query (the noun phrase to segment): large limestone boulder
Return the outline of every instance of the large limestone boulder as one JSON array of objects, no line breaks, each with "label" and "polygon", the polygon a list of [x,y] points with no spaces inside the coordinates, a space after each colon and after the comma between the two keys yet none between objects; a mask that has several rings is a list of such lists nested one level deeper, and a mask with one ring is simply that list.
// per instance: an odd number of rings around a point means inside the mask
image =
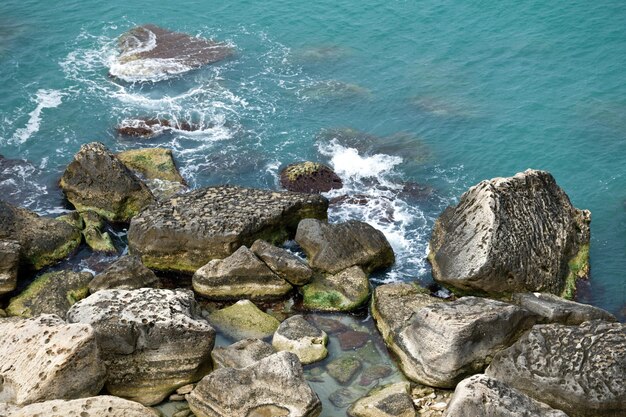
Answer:
[{"label": "large limestone boulder", "polygon": [[150,206],[132,220],[128,234],[131,253],[141,256],[143,262],[148,268],[192,273],[213,259],[222,259],[232,254],[241,246],[250,246],[256,239],[264,239],[275,244],[291,237],[301,219],[309,217],[323,219],[327,216],[328,200],[318,195],[313,195],[253,189],[231,186],[219,186],[200,189]]},{"label": "large limestone boulder", "polygon": [[296,354],[302,364],[310,364],[324,359],[328,354],[326,347],[328,340],[327,334],[310,323],[300,315],[295,315],[283,321],[274,334],[272,341],[272,345],[279,351],[288,351]]},{"label": "large limestone boulder", "polygon": [[159,413],[138,403],[126,400],[118,397],[102,395],[94,397],[71,400],[70,401],[60,400],[47,401],[42,403],[32,404],[15,412],[11,417],[70,417],[68,416],[93,417],[160,417]]},{"label": "large limestone boulder", "polygon": [[231,255],[224,259],[211,261],[196,271],[192,280],[194,290],[206,298],[214,300],[236,300],[244,298],[254,300],[265,300],[281,298],[286,295],[292,290],[292,286],[286,281],[277,275],[249,249],[245,246],[242,246]]},{"label": "large limestone boulder", "polygon": [[335,274],[353,266],[360,266],[367,272],[391,266],[395,260],[392,248],[382,232],[363,222],[354,221],[338,224],[330,224],[314,219],[304,219],[298,226],[295,239],[305,252],[310,266],[315,269]]},{"label": "large limestone boulder", "polygon": [[239,340],[251,338],[256,339],[264,339],[272,336],[281,323],[274,317],[260,310],[255,304],[248,300],[241,300],[234,304],[209,314],[208,319],[210,323],[226,336],[235,340]]},{"label": "large limestone boulder", "polygon": [[321,275],[314,277],[312,282],[300,288],[303,298],[303,307],[308,310],[321,311],[352,311],[364,305],[368,300],[370,293],[369,281],[367,276],[360,267],[354,266],[335,274]]},{"label": "large limestone boulder", "polygon": [[279,352],[242,369],[222,368],[215,371],[203,378],[192,392],[186,396],[192,411],[198,417],[250,417],[254,416],[291,417],[317,417],[321,411],[321,402],[315,393],[305,381],[301,365],[296,355],[288,352]]},{"label": "large limestone boulder", "polygon": [[578,326],[570,326],[555,324],[537,325],[510,347],[495,355],[486,372],[488,376],[499,380],[551,406],[562,410],[572,417],[626,415],[626,325],[619,323],[608,323],[604,321],[590,321]]},{"label": "large limestone boulder", "polygon": [[107,369],[106,389],[112,394],[148,405],[157,404],[179,387],[197,381],[209,371],[211,366],[210,354],[214,344],[215,331],[199,314],[199,309],[194,300],[192,292],[187,290],[144,289],[134,290],[102,290],[75,304],[66,316],[69,322],[91,324],[95,330],[97,338]]},{"label": "large limestone boulder", "polygon": [[517,293],[512,295],[512,301],[517,304],[541,317],[543,322],[550,323],[557,323],[569,325],[576,325],[581,324],[586,321],[597,320],[603,320],[611,322],[617,321],[613,315],[606,311],[597,307],[570,301],[549,293]]},{"label": "large limestone boulder", "polygon": [[21,248],[18,242],[9,240],[0,240],[0,295],[13,291],[16,288],[20,257],[20,250]]},{"label": "large limestone boulder", "polygon": [[21,247],[20,258],[22,264],[34,269],[39,269],[57,262],[72,253],[78,246],[82,240],[81,233],[79,229],[65,222],[50,218],[42,217],[26,209],[17,207],[0,200],[0,240],[8,240],[17,241]]},{"label": "large limestone boulder", "polygon": [[358,400],[348,409],[347,413],[349,417],[415,417],[416,414],[412,399],[409,393],[410,389],[410,385],[407,381],[377,388]]},{"label": "large limestone boulder", "polygon": [[74,159],[67,167],[60,181],[60,185],[68,199],[79,212],[88,211],[93,211],[109,221],[122,222],[127,222],[143,208],[154,202],[154,198],[147,186],[101,143],[93,142],[81,146]]},{"label": "large limestone boulder", "polygon": [[588,270],[588,257],[590,212],[573,207],[568,197],[547,171],[528,170],[509,178],[496,178],[484,181],[469,189],[461,198],[457,206],[447,208],[435,223],[430,245],[429,259],[432,265],[434,280],[464,292],[486,293],[498,295],[529,291],[547,292],[571,297],[575,288],[575,279],[586,277]]},{"label": "large limestone boulder", "polygon": [[144,266],[141,262],[140,258],[132,255],[124,255],[109,266],[102,272],[94,277],[89,284],[89,292],[92,294],[98,291],[108,289],[118,289],[131,290],[149,287],[154,287],[159,285],[159,280],[153,271]]},{"label": "large limestone boulder", "polygon": [[67,324],[55,315],[43,315],[33,319],[19,320],[0,320],[0,403],[5,402],[21,406],[36,402],[57,399],[72,399],[97,395],[103,386],[105,379],[105,367],[101,360],[98,346],[93,328],[86,324]]},{"label": "large limestone boulder", "polygon": [[90,272],[77,272],[70,270],[63,270],[59,271],[46,273],[36,279],[21,293],[17,297],[12,298],[6,310],[7,314],[12,316],[31,317],[43,314],[52,314],[65,318],[67,312],[74,303],[84,298],[88,295],[88,285],[94,277]]},{"label": "large limestone boulder", "polygon": [[251,365],[277,352],[270,344],[258,339],[245,339],[230,345],[214,348],[211,354],[214,365],[214,369],[223,368],[235,368],[240,369]]},{"label": "large limestone boulder", "polygon": [[445,416],[450,417],[475,417],[479,416],[500,417],[522,416],[535,417],[568,417],[563,411],[556,410],[497,380],[482,374],[469,377],[458,384]]},{"label": "large limestone boulder", "polygon": [[280,248],[262,240],[258,240],[253,243],[250,249],[275,273],[282,278],[292,284],[300,286],[309,282],[312,276],[313,272],[306,263],[296,256],[283,248]]},{"label": "large limestone boulder", "polygon": [[288,165],[280,173],[280,180],[282,187],[290,191],[309,193],[316,193],[327,192],[333,189],[340,189],[343,185],[341,178],[329,167],[323,164],[307,161]]}]

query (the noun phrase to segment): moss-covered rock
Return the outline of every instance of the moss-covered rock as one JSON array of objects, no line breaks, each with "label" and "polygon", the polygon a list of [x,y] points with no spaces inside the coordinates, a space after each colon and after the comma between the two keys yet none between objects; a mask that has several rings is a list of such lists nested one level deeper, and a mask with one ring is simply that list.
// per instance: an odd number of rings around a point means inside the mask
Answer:
[{"label": "moss-covered rock", "polygon": [[86,211],[81,213],[81,216],[84,221],[84,228],[82,232],[86,243],[94,252],[116,253],[117,251],[108,232],[103,232],[104,227],[105,225],[103,220],[95,211]]},{"label": "moss-covered rock", "polygon": [[180,174],[175,164],[171,150],[162,148],[141,148],[122,152],[116,155],[128,168],[139,173],[146,179],[158,179],[182,183],[186,183]]},{"label": "moss-covered rock", "polygon": [[332,189],[340,189],[343,185],[341,178],[329,167],[323,164],[314,162],[307,161],[289,165],[281,171],[280,176],[281,185],[286,189],[290,191],[310,193],[318,193],[330,191]]},{"label": "moss-covered rock", "polygon": [[336,380],[340,384],[346,384],[354,378],[361,369],[362,365],[361,361],[355,355],[345,355],[334,360],[326,366],[328,374]]},{"label": "moss-covered rock", "polygon": [[369,281],[367,276],[360,267],[354,266],[336,274],[322,275],[318,275],[313,279],[311,283],[304,286],[300,290],[303,296],[303,307],[309,310],[320,311],[350,311],[358,308],[368,301],[370,292]]},{"label": "moss-covered rock", "polygon": [[576,255],[568,262],[569,271],[565,280],[565,286],[561,296],[566,299],[573,299],[576,292],[576,283],[578,279],[584,279],[588,277],[589,273],[589,244],[583,244],[580,248]]},{"label": "moss-covered rock", "polygon": [[235,340],[240,340],[249,338],[262,339],[272,336],[280,324],[278,320],[270,315],[265,313],[258,308],[255,304],[248,300],[241,300],[233,305],[211,313],[208,317],[208,321],[222,333],[228,337]]}]

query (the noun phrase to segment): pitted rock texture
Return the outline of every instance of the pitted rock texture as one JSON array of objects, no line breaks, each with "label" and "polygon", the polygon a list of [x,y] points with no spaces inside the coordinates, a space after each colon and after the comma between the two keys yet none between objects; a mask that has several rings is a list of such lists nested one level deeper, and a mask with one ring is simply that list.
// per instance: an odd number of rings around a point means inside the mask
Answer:
[{"label": "pitted rock texture", "polygon": [[180,290],[144,289],[134,290],[101,290],[74,305],[67,315],[68,322],[91,324],[95,330],[97,338],[107,369],[107,389],[111,394],[149,405],[157,404],[179,387],[197,381],[209,371],[211,366],[210,354],[214,344],[215,330],[200,316],[199,309],[190,290]]},{"label": "pitted rock texture", "polygon": [[407,381],[377,388],[358,400],[348,409],[347,413],[349,417],[415,417],[416,415],[411,396],[409,395],[410,385]]},{"label": "pitted rock texture", "polygon": [[336,273],[353,266],[360,266],[367,272],[391,266],[395,259],[392,248],[382,232],[363,222],[353,221],[337,224],[330,224],[314,219],[304,219],[298,226],[295,240],[302,248],[306,254],[310,266],[315,269],[331,273]]},{"label": "pitted rock texture", "polygon": [[0,200],[0,240],[10,240],[17,241],[21,246],[20,263],[34,269],[39,269],[57,262],[66,257],[77,248],[81,241],[82,237],[79,229],[65,222],[50,218],[42,217],[26,209],[17,207]]},{"label": "pitted rock texture", "polygon": [[549,293],[517,293],[512,295],[512,301],[524,308],[542,317],[542,321],[546,323],[556,323],[570,325],[576,325],[581,324],[586,321],[597,320],[603,320],[611,322],[617,321],[613,315],[606,311],[597,307],[570,301]]},{"label": "pitted rock texture", "polygon": [[303,298],[303,307],[308,310],[319,311],[349,311],[354,310],[364,305],[368,300],[370,293],[369,281],[367,276],[360,267],[356,266],[346,269],[336,274],[321,275],[315,276],[312,282],[300,288]]},{"label": "pitted rock texture", "polygon": [[215,369],[222,368],[235,368],[240,369],[251,365],[275,353],[275,349],[270,344],[258,339],[245,339],[231,345],[223,347],[216,347],[211,353]]},{"label": "pitted rock texture", "polygon": [[330,168],[324,164],[307,161],[289,165],[281,171],[280,176],[281,186],[290,191],[309,193],[316,193],[327,192],[333,189],[339,189],[343,187],[343,183],[340,177]]},{"label": "pitted rock texture", "polygon": [[482,374],[469,377],[458,384],[447,410],[445,417],[475,417],[479,416],[492,417],[569,417],[562,411],[556,410],[497,380]]},{"label": "pitted rock texture", "polygon": [[57,399],[72,399],[97,395],[105,383],[105,369],[101,359],[93,328],[86,324],[67,324],[55,315],[43,315],[33,319],[0,321],[0,403],[5,402],[21,406],[36,402]]},{"label": "pitted rock texture", "polygon": [[160,417],[159,413],[138,403],[112,396],[103,395],[94,397],[72,400],[68,401],[60,400],[47,401],[42,403],[32,404],[21,409],[10,417],[123,417]]},{"label": "pitted rock texture", "polygon": [[302,367],[296,355],[288,352],[279,352],[242,369],[222,368],[215,371],[203,378],[192,392],[186,396],[191,409],[197,417],[239,417],[262,416],[317,417],[321,411],[321,402],[304,378]]},{"label": "pitted rock texture", "polygon": [[278,351],[286,351],[291,352],[297,355],[302,364],[310,364],[324,359],[328,354],[326,347],[328,340],[327,334],[310,323],[300,315],[295,315],[284,320],[273,335],[272,344]]},{"label": "pitted rock texture", "polygon": [[280,324],[276,318],[260,310],[255,304],[248,300],[241,300],[234,304],[213,312],[208,317],[209,322],[227,337],[236,340],[251,338],[261,339],[271,337]]},{"label": "pitted rock texture", "polygon": [[509,348],[496,355],[485,373],[555,408],[561,409],[573,417],[626,415],[626,325],[619,323],[609,323],[602,321],[590,321],[578,326],[568,326],[556,324],[538,325]]},{"label": "pitted rock texture", "polygon": [[80,212],[91,210],[110,221],[127,222],[143,208],[154,202],[154,197],[145,184],[133,173],[101,143],[93,142],[81,146],[74,159],[67,167],[60,181],[60,185],[68,199],[75,207]]},{"label": "pitted rock texture", "polygon": [[285,280],[294,285],[302,286],[308,283],[311,279],[313,272],[306,263],[296,256],[283,248],[280,248],[262,240],[257,240],[250,248],[272,271]]},{"label": "pitted rock texture", "polygon": [[287,295],[292,289],[291,285],[277,275],[249,249],[245,246],[242,246],[231,255],[224,259],[211,261],[196,271],[192,280],[194,290],[206,298],[213,300],[238,300],[243,298],[254,300],[267,300],[280,298]]},{"label": "pitted rock texture", "polygon": [[457,206],[447,208],[435,223],[431,240],[429,257],[435,280],[465,292],[475,292],[499,295],[515,292],[534,291],[573,295],[576,278],[585,278],[588,271],[588,256],[590,212],[573,207],[568,197],[547,171],[528,170],[509,178],[496,178],[484,181],[469,189],[461,198]]},{"label": "pitted rock texture", "polygon": [[20,253],[21,247],[18,242],[9,240],[0,240],[0,295],[10,292],[16,288],[20,258]]},{"label": "pitted rock texture", "polygon": [[328,202],[323,196],[254,189],[231,186],[219,186],[200,189],[156,204],[146,209],[132,220],[128,234],[131,253],[141,256],[145,265],[150,268],[192,273],[213,259],[222,259],[232,254],[241,246],[248,246],[258,239],[263,239],[273,243],[279,243],[291,237],[301,219],[309,217],[323,219],[327,217]]},{"label": "pitted rock texture", "polygon": [[101,273],[95,276],[93,280],[89,283],[89,292],[92,294],[98,291],[108,289],[118,289],[131,290],[149,287],[157,287],[159,284],[159,280],[153,271],[144,266],[141,262],[140,258],[132,255],[124,255],[114,262]]}]

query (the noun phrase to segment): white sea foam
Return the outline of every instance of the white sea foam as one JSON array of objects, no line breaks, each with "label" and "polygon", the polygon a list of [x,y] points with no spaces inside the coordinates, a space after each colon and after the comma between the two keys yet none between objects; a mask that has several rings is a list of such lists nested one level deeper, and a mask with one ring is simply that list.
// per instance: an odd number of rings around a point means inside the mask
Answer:
[{"label": "white sea foam", "polygon": [[13,136],[12,141],[13,143],[20,144],[24,143],[34,134],[39,131],[41,122],[43,109],[48,108],[54,108],[59,106],[62,102],[62,97],[65,95],[61,91],[41,89],[37,91],[34,100],[37,104],[34,110],[29,113],[29,119],[25,127],[16,130]]},{"label": "white sea foam", "polygon": [[129,61],[124,61],[120,59],[116,59],[112,61],[109,67],[109,74],[127,82],[140,82],[147,81],[156,82],[168,79],[173,76],[187,72],[194,68],[184,64],[183,60],[172,58],[166,59],[141,59]]}]

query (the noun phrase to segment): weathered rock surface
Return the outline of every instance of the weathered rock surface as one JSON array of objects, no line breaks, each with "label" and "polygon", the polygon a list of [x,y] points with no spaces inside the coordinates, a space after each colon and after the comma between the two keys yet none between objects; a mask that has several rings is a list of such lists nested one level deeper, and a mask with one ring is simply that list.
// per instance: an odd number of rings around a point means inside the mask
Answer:
[{"label": "weathered rock surface", "polygon": [[83,220],[84,228],[82,232],[88,246],[93,250],[97,252],[103,252],[113,254],[117,252],[117,251],[108,232],[104,231],[105,224],[99,214],[93,211],[85,211],[80,214]]},{"label": "weathered rock surface", "polygon": [[352,350],[360,348],[366,345],[371,338],[369,333],[365,332],[350,330],[346,331],[338,334],[337,336],[341,349],[345,351],[348,350]]},{"label": "weathered rock surface", "polygon": [[21,409],[10,417],[14,417],[102,417],[159,417],[159,413],[138,403],[126,400],[118,397],[102,395],[94,397],[72,400],[68,401],[62,400],[47,401],[42,403],[32,404]]},{"label": "weathered rock surface", "polygon": [[79,212],[91,210],[110,221],[127,222],[143,208],[154,202],[154,198],[147,186],[101,143],[93,142],[81,146],[73,161],[68,165],[60,181],[60,185],[69,201],[74,205]]},{"label": "weathered rock surface", "polygon": [[544,171],[528,170],[509,178],[496,178],[484,181],[469,189],[462,197],[457,206],[447,208],[435,224],[430,244],[429,259],[432,265],[434,280],[466,292],[475,292],[499,295],[515,292],[535,291],[562,294],[569,298],[573,295],[576,278],[586,277],[588,270],[588,254],[590,213],[573,207],[564,191],[559,188],[551,174]]},{"label": "weathered rock surface", "polygon": [[552,408],[531,398],[525,394],[495,379],[480,374],[469,377],[458,384],[447,411],[446,417],[474,417],[478,416],[501,417],[517,416],[522,417],[568,417],[564,412]]},{"label": "weathered rock surface", "polygon": [[22,406],[36,402],[57,399],[71,399],[96,395],[104,385],[105,369],[101,360],[93,328],[84,324],[67,324],[57,316],[43,315],[33,319],[19,320],[0,320],[0,403],[5,402]]},{"label": "weathered rock surface", "polygon": [[220,186],[200,189],[153,205],[132,219],[128,234],[129,244],[132,253],[141,256],[144,264],[150,268],[193,273],[211,260],[224,258],[232,254],[241,246],[248,246],[258,239],[263,239],[273,243],[281,242],[292,236],[301,219],[310,217],[325,219],[328,201],[321,196],[286,192],[278,192],[229,186]]},{"label": "weathered rock surface", "polygon": [[210,353],[214,345],[215,331],[200,315],[191,291],[181,290],[144,289],[134,290],[102,290],[74,305],[67,315],[68,322],[88,323],[94,327],[103,358],[107,367],[107,389],[111,394],[136,401],[146,405],[157,404],[179,387],[198,380],[210,370],[211,362]]},{"label": "weathered rock surface", "polygon": [[280,173],[280,178],[281,186],[289,191],[309,193],[316,193],[327,192],[333,189],[340,189],[343,185],[341,178],[330,168],[324,164],[307,161],[288,165]]},{"label": "weathered rock surface", "polygon": [[152,270],[149,269],[142,264],[140,258],[132,255],[124,255],[114,262],[101,273],[95,276],[89,284],[89,292],[92,294],[98,291],[108,289],[118,289],[131,290],[149,287],[155,287],[159,285],[159,280]]},{"label": "weathered rock surface", "polygon": [[537,325],[510,347],[496,355],[485,373],[551,406],[562,410],[572,417],[585,416],[617,416],[626,414],[626,325],[619,323],[608,323],[604,321],[586,322],[579,326],[568,326],[555,324]]},{"label": "weathered rock surface", "polygon": [[415,417],[416,414],[411,397],[409,394],[410,385],[407,381],[398,383],[375,389],[366,396],[358,400],[349,408],[347,412],[349,417]]},{"label": "weathered rock surface", "polygon": [[517,293],[512,295],[512,301],[524,308],[542,317],[544,322],[549,323],[557,323],[569,325],[577,325],[586,321],[597,320],[603,320],[611,322],[617,321],[613,315],[606,311],[597,307],[570,301],[549,293]]},{"label": "weathered rock surface", "polygon": [[367,276],[360,267],[354,266],[335,274],[323,275],[319,275],[314,278],[312,282],[302,287],[301,292],[303,296],[303,306],[305,309],[318,311],[350,311],[358,308],[367,302],[370,292],[369,281]]},{"label": "weathered rock surface", "polygon": [[235,368],[240,369],[251,365],[277,352],[270,344],[258,339],[245,339],[231,345],[223,347],[216,347],[211,353],[215,369],[222,368]]},{"label": "weathered rock surface", "polygon": [[77,272],[70,270],[59,271],[46,273],[37,278],[22,292],[17,296],[11,299],[6,311],[10,316],[33,317],[42,314],[53,314],[65,319],[67,312],[74,303],[84,298],[88,295],[88,284],[93,279],[93,275],[88,272]]},{"label": "weathered rock surface", "polygon": [[367,272],[391,266],[395,260],[392,248],[382,232],[363,222],[351,221],[339,224],[330,224],[314,219],[304,219],[298,226],[295,240],[302,248],[307,256],[309,264],[312,268],[331,273],[336,273],[353,266],[360,266]]},{"label": "weathered rock surface", "polygon": [[249,338],[262,339],[272,336],[280,324],[278,320],[272,316],[260,310],[255,304],[248,300],[241,300],[231,306],[215,311],[208,316],[208,321],[222,333],[231,339],[240,340]]},{"label": "weathered rock surface", "polygon": [[21,247],[18,242],[9,240],[0,240],[0,295],[13,291],[16,287],[20,260],[20,251]]},{"label": "weathered rock surface", "polygon": [[225,368],[219,369],[206,376],[187,397],[191,409],[197,417],[260,417],[265,416],[280,417],[317,417],[321,411],[321,402],[315,393],[305,381],[301,365],[296,355],[288,352],[280,352],[257,362],[243,369]]},{"label": "weathered rock surface", "polygon": [[295,315],[283,321],[274,334],[272,344],[278,351],[288,351],[296,354],[302,364],[310,364],[324,359],[328,354],[326,347],[328,340],[327,334],[310,323],[300,315]]},{"label": "weathered rock surface", "polygon": [[300,286],[308,283],[311,279],[313,272],[305,262],[285,249],[280,248],[262,240],[256,240],[250,249],[275,273],[282,278],[292,284]]},{"label": "weathered rock surface", "polygon": [[225,259],[213,260],[196,271],[192,281],[194,290],[206,298],[214,300],[236,300],[244,298],[254,300],[265,300],[281,298],[286,295],[292,290],[292,286],[286,281],[277,275],[249,249],[245,246],[241,246],[231,255]]},{"label": "weathered rock surface", "polygon": [[42,217],[31,211],[17,207],[0,200],[0,240],[10,240],[17,241],[21,246],[20,262],[31,268],[39,269],[57,262],[70,254],[81,242],[81,234],[79,229],[65,222],[50,218]]},{"label": "weathered rock surface", "polygon": [[326,366],[328,374],[340,384],[346,384],[352,380],[362,368],[362,363],[356,356],[350,355],[344,355],[346,356],[341,356],[327,364]]}]

